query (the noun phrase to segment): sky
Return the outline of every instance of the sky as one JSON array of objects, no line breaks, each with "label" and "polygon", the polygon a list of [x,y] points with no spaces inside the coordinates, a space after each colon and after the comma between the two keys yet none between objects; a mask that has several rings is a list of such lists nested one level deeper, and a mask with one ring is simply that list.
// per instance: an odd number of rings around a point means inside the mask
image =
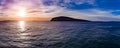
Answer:
[{"label": "sky", "polygon": [[[80,19],[84,19],[94,21],[120,21],[120,4],[119,6],[120,0],[0,0],[0,17],[18,17],[21,15],[24,15],[25,14],[26,17],[50,17],[65,16],[76,18]],[[24,14],[21,14],[23,13],[24,11]],[[22,13],[20,14],[21,11]],[[20,15],[18,15],[19,13]]]}]

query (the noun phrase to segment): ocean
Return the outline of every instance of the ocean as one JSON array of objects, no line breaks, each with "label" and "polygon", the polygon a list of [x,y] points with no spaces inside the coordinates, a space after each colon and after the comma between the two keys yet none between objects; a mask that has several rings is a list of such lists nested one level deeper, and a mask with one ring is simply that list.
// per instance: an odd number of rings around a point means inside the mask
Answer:
[{"label": "ocean", "polygon": [[62,21],[64,22],[39,22],[35,21],[37,22],[23,21],[13,21],[8,22],[0,22],[0,48],[120,48],[120,22],[68,22],[66,21],[67,22]]}]

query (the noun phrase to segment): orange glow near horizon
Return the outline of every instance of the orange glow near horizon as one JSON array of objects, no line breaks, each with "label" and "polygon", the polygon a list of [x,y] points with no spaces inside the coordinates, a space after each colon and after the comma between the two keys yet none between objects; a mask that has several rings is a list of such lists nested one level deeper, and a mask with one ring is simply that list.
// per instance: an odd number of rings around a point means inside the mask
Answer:
[{"label": "orange glow near horizon", "polygon": [[[31,13],[32,10],[30,9],[26,6],[22,6],[18,5],[19,6],[14,5],[16,6],[11,7],[11,9],[9,9],[7,13],[11,13],[7,15],[9,16],[6,16],[2,17],[1,15],[0,20],[1,21],[51,21],[49,20],[53,17],[51,16],[55,16],[52,14],[48,14],[41,12],[33,12]],[[41,9],[41,11],[43,10],[45,9]],[[35,11],[37,11],[36,9]]]}]

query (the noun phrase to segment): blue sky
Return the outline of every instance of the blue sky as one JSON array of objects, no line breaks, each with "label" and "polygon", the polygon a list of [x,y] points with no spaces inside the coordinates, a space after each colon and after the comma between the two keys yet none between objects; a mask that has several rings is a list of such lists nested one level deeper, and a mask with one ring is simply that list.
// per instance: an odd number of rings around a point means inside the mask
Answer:
[{"label": "blue sky", "polygon": [[[120,0],[0,0],[0,11],[1,9],[0,14],[2,16],[9,16],[11,14],[16,14],[13,12],[14,13],[9,13],[10,11],[15,10],[17,10],[13,8],[16,7],[23,7],[27,8],[27,12],[31,12],[28,14],[38,14],[36,15],[42,16],[43,14],[43,16],[47,15],[46,16],[50,15],[48,16],[68,16],[81,19],[84,19],[96,21],[120,21],[120,4],[119,6]],[[38,15],[41,14],[42,14],[42,15]]]}]

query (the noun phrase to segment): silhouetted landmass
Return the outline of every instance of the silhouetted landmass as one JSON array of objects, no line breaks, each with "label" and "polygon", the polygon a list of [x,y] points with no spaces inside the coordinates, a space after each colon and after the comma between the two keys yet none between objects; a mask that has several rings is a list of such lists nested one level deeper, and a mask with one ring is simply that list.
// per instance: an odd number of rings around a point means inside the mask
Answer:
[{"label": "silhouetted landmass", "polygon": [[53,21],[78,21],[85,22],[89,22],[91,21],[81,19],[77,19],[69,17],[61,16],[59,17],[55,17],[50,20]]},{"label": "silhouetted landmass", "polygon": [[16,21],[18,20],[0,20],[0,22],[11,22]]}]

